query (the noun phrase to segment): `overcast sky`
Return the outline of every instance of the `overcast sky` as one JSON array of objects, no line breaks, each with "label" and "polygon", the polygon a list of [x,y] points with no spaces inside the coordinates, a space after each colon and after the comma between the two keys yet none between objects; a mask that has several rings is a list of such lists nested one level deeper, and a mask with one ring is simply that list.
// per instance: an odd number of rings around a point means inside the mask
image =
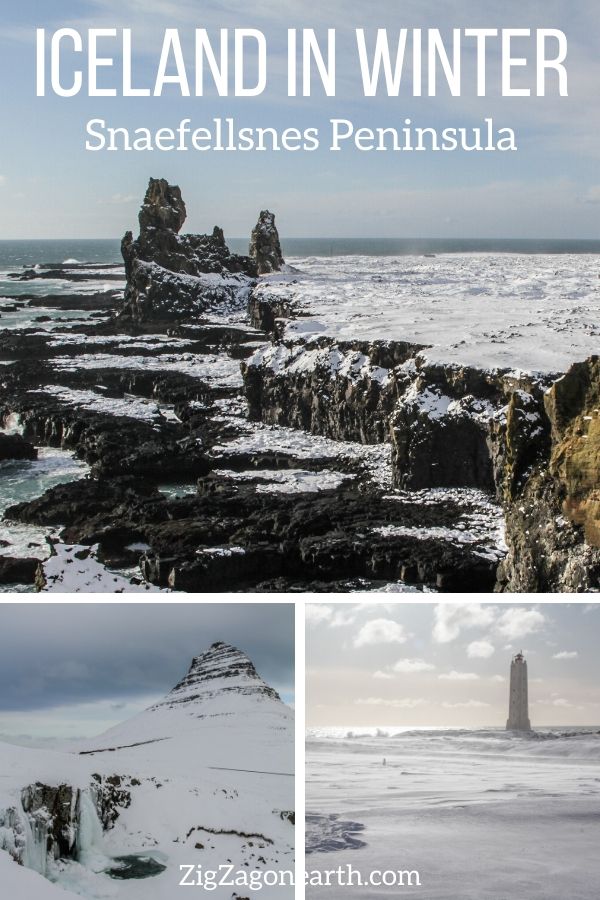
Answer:
[{"label": "overcast sky", "polygon": [[294,680],[294,609],[288,604],[170,604],[0,604],[0,736],[25,741],[29,738],[93,736],[129,717],[164,696],[186,672],[193,658],[219,639],[231,643],[248,654],[262,677],[280,692],[285,701],[293,702]]},{"label": "overcast sky", "polygon": [[[187,229],[205,232],[218,222],[229,236],[248,236],[260,209],[268,207],[276,211],[282,236],[597,237],[600,202],[599,153],[600,5],[592,0],[533,0],[502,4],[488,0],[458,0],[450,5],[434,0],[375,0],[368,4],[354,0],[334,0],[319,7],[285,0],[264,0],[250,5],[229,0],[200,4],[195,0],[24,0],[4,5],[0,30],[1,123],[0,162],[0,238],[55,237],[120,237],[126,228],[135,227],[137,210],[149,176],[162,176],[181,186],[190,212]],[[34,28],[56,29],[63,26],[133,28],[133,84],[153,85],[164,28],[181,28],[186,61],[193,59],[190,40],[196,27],[206,27],[214,37],[220,27],[256,27],[265,33],[268,43],[268,88],[262,96],[248,99],[180,97],[171,85],[162,98],[35,98]],[[353,30],[378,26],[397,34],[399,27],[438,27],[446,37],[453,27],[561,28],[568,37],[569,97],[501,98],[495,88],[487,98],[476,98],[472,89],[453,99],[445,89],[435,98],[363,98]],[[117,127],[172,127],[188,116],[195,126],[210,124],[214,116],[233,116],[241,126],[326,127],[330,117],[349,118],[358,126],[402,126],[406,117],[421,126],[477,125],[490,115],[499,127],[514,127],[519,148],[517,153],[362,153],[357,150],[333,154],[326,150],[292,153],[91,153],[84,150],[85,122],[98,117]],[[286,29],[290,27],[314,27],[320,35],[335,26],[338,40],[337,97],[287,98],[284,78]],[[489,59],[489,84],[497,82],[498,53]],[[465,72],[474,72],[472,54],[464,60]],[[522,77],[531,85],[533,68],[524,68]]]},{"label": "overcast sky", "polygon": [[505,726],[508,708],[508,680],[511,656],[522,649],[528,662],[530,713],[532,727],[547,725],[600,725],[600,605],[568,604],[391,604],[311,605],[307,609],[307,725],[314,726],[394,725],[399,726]]}]

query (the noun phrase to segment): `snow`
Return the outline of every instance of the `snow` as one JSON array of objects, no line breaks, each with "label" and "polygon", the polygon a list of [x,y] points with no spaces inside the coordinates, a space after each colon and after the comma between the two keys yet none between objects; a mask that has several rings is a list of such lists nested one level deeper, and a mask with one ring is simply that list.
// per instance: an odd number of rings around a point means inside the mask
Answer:
[{"label": "snow", "polygon": [[362,469],[380,486],[391,487],[391,448],[389,444],[365,445],[355,442],[338,441],[321,436],[282,426],[274,426],[242,420],[231,416],[231,420],[242,433],[226,443],[212,447],[210,456],[217,461],[225,454],[271,452],[277,452],[290,455],[300,459],[324,458],[341,461],[352,462]]},{"label": "snow", "polygon": [[[395,728],[374,729],[348,729],[311,729],[307,736],[307,813],[314,813],[308,842],[315,852],[308,854],[307,865],[312,871],[351,865],[366,875],[372,870],[406,869],[419,871],[422,887],[378,888],[371,896],[427,896],[428,900],[505,900],[509,897],[545,900],[550,896],[587,899],[596,896],[600,865],[597,852],[600,830],[597,812],[600,788],[596,773],[600,754],[600,737],[591,730],[571,734],[543,729],[530,738],[514,737],[497,728],[484,731]],[[323,852],[333,815],[339,815],[339,822],[356,822],[365,828],[353,833],[366,846]],[[307,889],[308,900],[323,896],[336,900],[347,897],[349,890],[335,887]]]},{"label": "snow", "polygon": [[389,380],[389,370],[372,364],[370,358],[359,351],[341,352],[338,347],[312,349],[301,344],[289,346],[282,344],[268,344],[258,348],[247,362],[250,367],[264,366],[276,374],[306,374],[318,370],[328,371],[331,378],[344,377],[353,382],[366,378],[375,381],[383,387]]},{"label": "snow", "polygon": [[[292,711],[279,700],[264,693],[264,682],[257,676],[215,673],[213,677],[185,682],[147,710],[95,738],[69,744],[61,750],[37,750],[0,743],[0,810],[19,805],[21,788],[36,781],[51,785],[66,784],[88,790],[95,772],[104,778],[117,774],[125,778],[132,803],[120,809],[114,827],[100,835],[93,809],[84,800],[84,828],[78,839],[82,854],[79,862],[58,863],[48,874],[69,889],[65,892],[16,863],[0,850],[0,871],[3,885],[11,885],[10,900],[57,900],[78,895],[90,898],[110,897],[119,900],[171,900],[176,895],[181,865],[201,864],[205,869],[214,869],[230,860],[237,868],[293,870],[294,829],[280,813],[294,808],[294,751]],[[138,853],[161,861],[167,869],[151,879],[113,880],[99,870],[99,859]],[[262,891],[275,900],[291,900],[293,889],[279,887]],[[212,892],[216,900],[231,900],[232,888],[223,886]],[[218,834],[219,829],[235,833]]]},{"label": "snow", "polygon": [[52,360],[52,365],[59,371],[76,371],[80,369],[114,369],[176,372],[192,376],[210,385],[231,388],[241,387],[243,383],[239,361],[223,354],[197,354],[189,353],[175,354],[165,353],[157,357],[134,355],[121,356],[109,353],[85,354],[73,357],[57,357]]},{"label": "snow", "polygon": [[227,545],[223,546],[216,546],[205,548],[199,548],[196,552],[197,555],[212,557],[228,557],[244,555],[247,551],[244,547],[233,545]]},{"label": "snow", "polygon": [[179,421],[174,414],[172,405],[166,404],[158,404],[153,401],[127,394],[122,398],[112,398],[103,396],[92,390],[73,389],[55,385],[47,385],[38,389],[28,391],[32,394],[43,393],[55,397],[62,402],[70,406],[81,407],[94,412],[137,419],[148,422],[156,426],[161,418]]},{"label": "snow", "polygon": [[9,900],[65,900],[72,899],[74,895],[64,890],[60,886],[53,884],[41,875],[32,870],[17,866],[7,853],[0,850],[0,882],[4,896]]},{"label": "snow", "polygon": [[214,474],[232,481],[249,482],[255,484],[256,493],[297,493],[319,491],[335,489],[354,477],[352,474],[336,472],[328,469],[317,471],[310,471],[298,469],[292,469],[271,471],[259,470],[236,471],[223,469],[215,469]]},{"label": "snow", "polygon": [[58,543],[54,545],[54,553],[43,564],[43,571],[46,584],[42,592],[79,593],[161,592],[163,590],[151,584],[133,582],[125,575],[110,571],[97,560],[97,544],[90,547]]},{"label": "snow", "polygon": [[498,560],[502,559],[508,550],[505,540],[505,525],[502,507],[485,492],[470,488],[434,488],[415,491],[396,490],[384,496],[386,500],[393,500],[402,503],[417,503],[422,506],[433,506],[446,503],[451,503],[457,506],[461,511],[452,527],[415,527],[395,525],[382,526],[374,531],[383,535],[412,537],[423,540],[430,539],[444,540],[456,545],[476,545],[476,553],[485,559]]},{"label": "snow", "polygon": [[309,316],[288,321],[284,336],[292,341],[327,336],[340,341],[402,340],[425,346],[424,357],[431,362],[466,364],[488,369],[518,369],[524,372],[554,373],[565,371],[571,363],[597,352],[600,329],[600,297],[597,256],[572,254],[442,254],[430,259],[419,256],[385,257],[312,257],[292,260],[299,273],[266,275],[255,290],[257,298],[290,301]]}]

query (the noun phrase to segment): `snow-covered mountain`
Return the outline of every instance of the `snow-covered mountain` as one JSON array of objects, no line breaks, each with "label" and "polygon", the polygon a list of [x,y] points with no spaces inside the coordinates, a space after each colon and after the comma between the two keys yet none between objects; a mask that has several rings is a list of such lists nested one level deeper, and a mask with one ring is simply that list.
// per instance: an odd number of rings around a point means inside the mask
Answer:
[{"label": "snow-covered mountain", "polygon": [[[186,675],[161,701],[96,738],[76,743],[57,753],[0,744],[0,852],[0,865],[5,872],[9,855],[26,867],[11,869],[11,900],[31,900],[31,868],[39,873],[35,899],[56,896],[57,888],[91,898],[115,897],[171,900],[182,876],[181,865],[215,869],[227,863],[242,871],[293,869],[294,746],[292,713],[275,691],[261,679],[247,655],[220,641],[194,659]],[[107,873],[122,856],[133,856],[121,873],[165,867],[152,877],[114,878]],[[212,892],[215,898],[247,897],[249,888],[224,886]],[[293,896],[293,888],[277,886],[262,893],[283,898]],[[56,887],[42,880],[44,874]]]}]

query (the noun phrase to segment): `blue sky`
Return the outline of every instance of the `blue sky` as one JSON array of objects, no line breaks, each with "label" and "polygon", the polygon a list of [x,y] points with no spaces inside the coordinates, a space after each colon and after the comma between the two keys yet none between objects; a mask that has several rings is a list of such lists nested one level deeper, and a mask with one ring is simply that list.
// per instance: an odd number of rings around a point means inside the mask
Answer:
[{"label": "blue sky", "polygon": [[[252,4],[174,0],[25,0],[4,9],[0,37],[1,116],[0,171],[0,239],[35,237],[114,237],[133,226],[149,175],[161,176],[180,184],[188,206],[188,231],[207,231],[218,222],[229,236],[247,236],[261,208],[274,209],[283,236],[597,237],[600,208],[600,178],[598,174],[600,9],[590,0],[573,4],[556,0],[497,3],[482,0],[445,4],[428,0],[376,0],[369,4],[337,0],[321,6],[268,0]],[[212,96],[182,99],[172,90],[161,98],[35,98],[34,35],[36,26],[53,30],[61,26],[133,28],[135,82],[150,84],[165,27],[179,27],[189,50],[193,28],[256,27],[266,34],[269,50],[268,88],[262,97],[237,100]],[[569,97],[503,99],[499,96],[450,98],[444,90],[435,98],[363,98],[356,57],[354,28],[438,27],[445,33],[452,27],[551,27],[565,30],[568,40]],[[84,150],[85,122],[98,116],[117,126],[171,127],[187,116],[200,127],[216,116],[234,116],[240,125],[319,127],[326,138],[330,117],[350,118],[358,126],[400,126],[406,116],[422,126],[474,125],[491,115],[499,126],[513,126],[520,149],[515,153],[364,153],[350,149],[335,155],[325,147],[314,153],[91,153]],[[288,27],[336,28],[338,37],[337,97],[286,98],[284,39]],[[499,61],[494,57],[489,63],[492,75]]]},{"label": "blue sky", "polygon": [[187,671],[192,659],[220,639],[232,644],[250,655],[260,675],[280,692],[285,702],[294,702],[294,610],[291,604],[126,604],[35,604],[5,603],[0,605],[0,738],[27,743],[55,737],[93,736],[139,712],[167,694]]},{"label": "blue sky", "polygon": [[446,726],[467,727],[504,726],[507,718],[510,659],[522,649],[528,662],[530,714],[532,726],[600,725],[600,662],[597,651],[600,628],[600,604],[409,604],[312,605],[307,608],[306,714],[308,726]]}]

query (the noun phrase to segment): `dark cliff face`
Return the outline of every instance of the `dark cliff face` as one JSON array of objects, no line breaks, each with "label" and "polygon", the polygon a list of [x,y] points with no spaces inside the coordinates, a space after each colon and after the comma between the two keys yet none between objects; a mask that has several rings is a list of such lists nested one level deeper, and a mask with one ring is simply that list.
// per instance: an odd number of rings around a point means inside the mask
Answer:
[{"label": "dark cliff face", "polygon": [[[600,588],[600,367],[597,356],[575,365],[563,376],[542,378],[506,371],[428,363],[422,347],[399,342],[339,343],[327,337],[308,343],[278,340],[276,320],[270,318],[268,299],[254,296],[250,309],[256,321],[273,327],[271,348],[257,352],[242,368],[251,417],[266,423],[298,427],[331,438],[367,443],[392,442],[393,479],[398,487],[410,490],[446,487],[474,487],[493,493],[505,508],[508,553],[498,570],[497,591],[585,591]],[[288,317],[302,315],[291,300],[284,314]],[[273,315],[280,315],[281,296],[273,299]]]},{"label": "dark cliff face", "polygon": [[54,859],[75,857],[79,791],[69,785],[50,786],[37,782],[22,789],[22,810],[29,816],[33,831],[45,834],[48,852]]},{"label": "dark cliff face", "polygon": [[[165,179],[151,179],[139,214],[140,234],[134,241],[131,231],[125,234],[121,246],[127,281],[124,302],[118,317],[120,324],[170,323],[193,320],[205,311],[222,307],[244,309],[251,279],[256,276],[256,265],[252,258],[230,254],[221,228],[215,226],[212,234],[184,235],[179,234],[186,217],[186,208],[178,186],[169,185]],[[211,280],[202,276],[221,276]]]}]

